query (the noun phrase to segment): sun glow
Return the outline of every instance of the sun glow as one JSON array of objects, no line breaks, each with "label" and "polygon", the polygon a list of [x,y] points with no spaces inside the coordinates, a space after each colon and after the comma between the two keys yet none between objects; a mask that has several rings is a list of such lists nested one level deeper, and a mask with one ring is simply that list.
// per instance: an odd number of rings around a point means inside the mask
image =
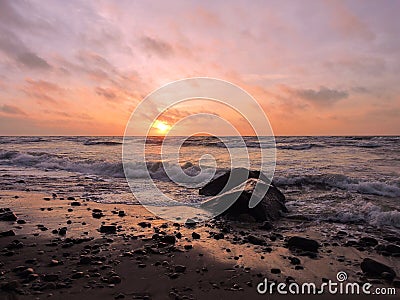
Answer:
[{"label": "sun glow", "polygon": [[153,123],[153,128],[157,129],[160,134],[164,134],[168,132],[170,130],[171,126],[168,124],[164,122],[157,120]]}]

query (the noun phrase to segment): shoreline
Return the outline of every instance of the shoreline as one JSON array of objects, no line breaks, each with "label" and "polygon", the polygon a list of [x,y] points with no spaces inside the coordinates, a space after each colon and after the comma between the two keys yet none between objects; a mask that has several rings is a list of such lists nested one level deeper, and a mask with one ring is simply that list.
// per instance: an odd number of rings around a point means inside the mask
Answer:
[{"label": "shoreline", "polygon": [[[313,282],[317,284],[330,280],[335,281],[338,271],[347,272],[349,282],[371,282],[374,287],[393,287],[393,282],[381,279],[366,278],[359,267],[364,258],[372,258],[393,268],[398,277],[400,273],[400,256],[382,256],[371,247],[350,246],[351,242],[367,236],[369,231],[380,231],[370,226],[366,226],[363,234],[355,226],[331,223],[325,223],[323,227],[308,221],[283,218],[275,223],[272,230],[259,229],[258,223],[242,223],[217,219],[200,224],[193,228],[156,218],[141,205],[104,204],[82,200],[77,197],[73,200],[65,193],[65,200],[53,199],[51,195],[27,192],[0,191],[1,208],[9,207],[24,224],[0,220],[0,232],[12,230],[16,236],[0,236],[1,256],[0,298],[16,294],[17,299],[31,299],[52,297],[56,299],[94,298],[115,299],[193,299],[222,298],[239,299],[245,297],[271,298],[271,295],[258,295],[256,289],[257,284],[265,279],[278,282]],[[287,238],[296,235],[316,240],[321,246],[315,255],[298,254],[287,248]],[[12,269],[22,265],[33,270],[38,277],[30,282]],[[99,229],[103,222],[116,228],[116,234],[99,233]],[[4,290],[4,284],[17,285],[14,289]],[[47,281],[46,275],[57,275],[53,281]],[[98,209],[103,216],[96,218],[92,215]],[[389,233],[381,231],[382,238],[389,237]],[[4,250],[12,244],[16,244],[15,249]],[[66,226],[65,235],[59,232]]]}]

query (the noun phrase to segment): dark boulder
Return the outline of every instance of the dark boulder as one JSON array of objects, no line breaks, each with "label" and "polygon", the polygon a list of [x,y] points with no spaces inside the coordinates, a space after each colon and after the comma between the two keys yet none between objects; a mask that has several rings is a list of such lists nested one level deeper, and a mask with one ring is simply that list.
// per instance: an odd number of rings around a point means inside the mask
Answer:
[{"label": "dark boulder", "polygon": [[15,221],[17,220],[17,216],[8,208],[0,208],[0,221]]},{"label": "dark boulder", "polygon": [[[278,220],[281,216],[281,212],[287,212],[284,202],[284,196],[277,188],[259,179],[250,178],[227,192],[216,196],[202,203],[201,208],[209,212],[214,216],[219,215],[225,215],[230,218],[237,220],[239,220],[241,215],[247,214],[251,216],[258,222]],[[255,199],[257,204],[253,207],[250,207]],[[220,181],[217,179],[209,183],[210,184],[216,181]],[[216,193],[216,188],[212,190]]]},{"label": "dark boulder", "polygon": [[394,270],[390,267],[384,264],[369,258],[365,258],[361,264],[361,268],[363,272],[370,276],[377,277],[381,277],[385,274],[382,273],[386,273],[385,277],[389,279],[392,279],[396,277],[396,274]]},{"label": "dark boulder", "polygon": [[231,171],[229,171],[222,175],[214,179],[209,182],[199,190],[199,195],[214,196],[229,191],[245,182],[250,178],[259,179],[266,183],[270,183],[270,189],[276,189],[277,195],[279,195],[279,199],[281,202],[285,202],[285,198],[283,194],[272,184],[269,178],[259,171],[253,170],[249,170],[245,168],[236,168]]},{"label": "dark boulder", "polygon": [[15,232],[12,230],[7,230],[9,231],[0,232],[0,236],[2,237],[11,236],[15,236]]},{"label": "dark boulder", "polygon": [[288,239],[287,244],[288,248],[291,249],[296,249],[313,252],[317,252],[319,247],[320,246],[318,242],[314,240],[302,237],[297,236],[293,236]]}]

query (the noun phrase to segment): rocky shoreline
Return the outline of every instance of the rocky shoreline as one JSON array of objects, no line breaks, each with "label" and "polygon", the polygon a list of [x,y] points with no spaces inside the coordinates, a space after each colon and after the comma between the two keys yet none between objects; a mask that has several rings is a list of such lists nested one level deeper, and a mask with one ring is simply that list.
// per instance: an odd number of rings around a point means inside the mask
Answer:
[{"label": "rocky shoreline", "polygon": [[335,280],[337,271],[346,271],[351,281],[358,282],[369,282],[376,286],[399,287],[399,237],[383,231],[381,241],[368,237],[368,230],[380,230],[375,228],[364,228],[363,234],[354,227],[339,231],[336,224],[327,224],[323,227],[300,220],[279,220],[272,226],[259,223],[237,222],[221,218],[197,225],[167,222],[156,218],[139,205],[108,205],[85,201],[73,196],[57,197],[28,193],[1,192],[2,205],[8,208],[0,211],[0,235],[0,294],[5,299],[31,299],[53,297],[57,299],[79,299],[83,298],[120,299],[203,299],[214,297],[239,299],[244,296],[257,297],[256,285],[264,278],[277,282],[323,282],[329,279]]}]

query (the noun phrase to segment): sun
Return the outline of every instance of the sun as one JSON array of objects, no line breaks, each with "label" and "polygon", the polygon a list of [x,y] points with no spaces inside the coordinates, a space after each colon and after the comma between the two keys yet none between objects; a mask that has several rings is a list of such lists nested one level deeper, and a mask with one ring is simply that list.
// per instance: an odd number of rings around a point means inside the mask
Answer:
[{"label": "sun", "polygon": [[165,122],[164,122],[157,120],[153,123],[152,127],[156,129],[157,129],[160,134],[164,134],[168,132],[170,130],[171,126]]}]

